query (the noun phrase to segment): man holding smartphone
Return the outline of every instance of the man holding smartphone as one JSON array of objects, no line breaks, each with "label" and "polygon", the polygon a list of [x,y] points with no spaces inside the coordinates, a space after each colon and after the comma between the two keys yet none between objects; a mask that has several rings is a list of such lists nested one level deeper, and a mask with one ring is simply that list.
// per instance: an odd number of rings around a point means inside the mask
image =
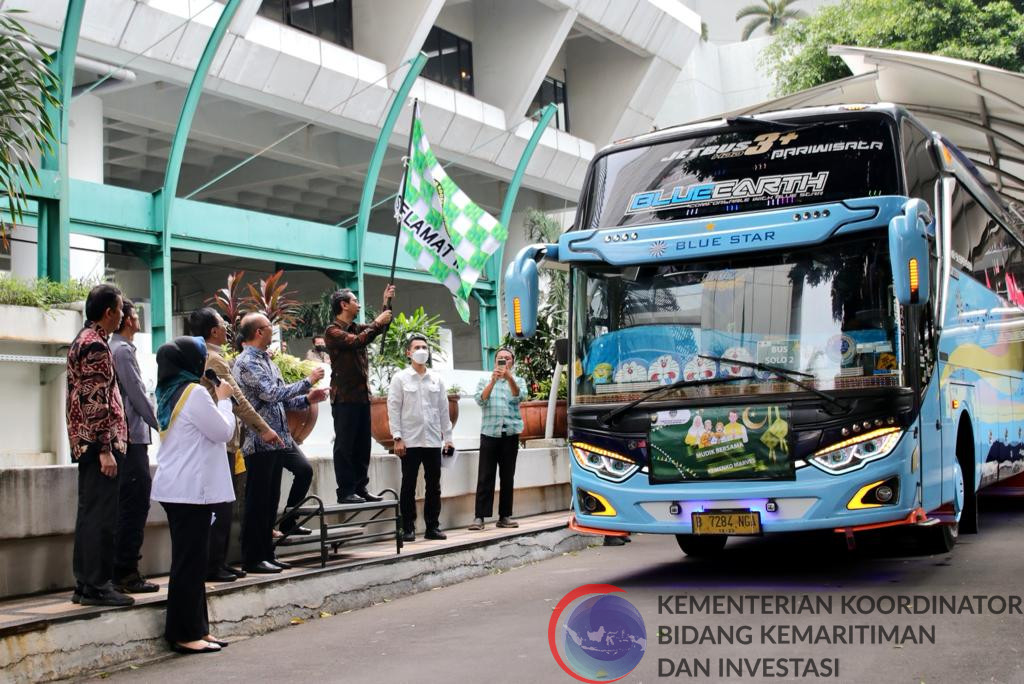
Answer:
[{"label": "man holding smartphone", "polygon": [[394,450],[401,460],[402,472],[400,507],[405,542],[415,541],[415,524],[416,518],[415,491],[420,465],[424,466],[425,490],[424,515],[426,526],[425,539],[442,540],[448,537],[440,530],[441,494],[440,486],[442,441],[446,450],[454,449],[446,388],[440,375],[427,368],[430,354],[426,338],[415,333],[407,339],[405,352],[412,364],[394,375],[389,389],[388,410],[390,428],[395,441]]},{"label": "man holding smartphone", "polygon": [[482,410],[482,418],[475,511],[475,519],[469,530],[484,530],[485,519],[492,516],[496,473],[500,479],[499,518],[496,527],[505,528],[516,528],[519,524],[511,519],[513,506],[514,476],[519,444],[519,435],[524,427],[519,408],[525,382],[513,374],[514,356],[511,350],[502,347],[496,354],[496,365],[489,380],[480,380],[475,397]]}]

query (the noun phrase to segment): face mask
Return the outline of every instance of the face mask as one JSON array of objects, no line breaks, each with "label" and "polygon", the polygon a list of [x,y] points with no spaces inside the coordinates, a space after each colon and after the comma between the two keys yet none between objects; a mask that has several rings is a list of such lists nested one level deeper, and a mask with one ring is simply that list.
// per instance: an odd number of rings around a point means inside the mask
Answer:
[{"label": "face mask", "polygon": [[316,345],[314,349],[318,352],[326,352],[328,348],[324,345]]},{"label": "face mask", "polygon": [[420,364],[426,364],[429,358],[429,351],[425,349],[419,349],[411,353],[411,357],[414,362]]}]

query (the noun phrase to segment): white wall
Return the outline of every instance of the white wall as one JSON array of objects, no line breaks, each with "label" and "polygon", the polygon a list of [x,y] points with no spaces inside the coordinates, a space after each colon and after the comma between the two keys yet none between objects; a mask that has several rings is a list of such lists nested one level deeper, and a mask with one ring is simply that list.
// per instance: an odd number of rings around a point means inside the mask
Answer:
[{"label": "white wall", "polygon": [[[447,4],[437,17],[434,23],[439,27],[465,40],[472,42],[476,41],[476,34],[473,2],[463,2],[455,4]],[[474,52],[478,47],[474,44]],[[476,66],[474,53],[474,67]]]}]

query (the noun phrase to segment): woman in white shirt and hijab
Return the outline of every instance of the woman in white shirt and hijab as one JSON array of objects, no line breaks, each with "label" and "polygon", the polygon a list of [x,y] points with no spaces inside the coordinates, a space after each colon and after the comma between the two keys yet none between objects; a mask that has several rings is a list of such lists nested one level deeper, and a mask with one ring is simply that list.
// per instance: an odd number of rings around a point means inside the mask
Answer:
[{"label": "woman in white shirt and hijab", "polygon": [[200,383],[207,355],[205,341],[200,337],[180,337],[158,348],[157,415],[161,430],[161,443],[157,458],[158,464],[152,487],[152,499],[162,504],[168,518],[172,547],[172,557],[168,592],[165,637],[174,651],[187,654],[216,652],[228,644],[210,635],[204,581],[206,576],[213,505],[235,500],[231,474],[224,456],[226,444],[233,434],[235,420],[230,402],[231,388],[226,382],[215,388],[217,403]]}]

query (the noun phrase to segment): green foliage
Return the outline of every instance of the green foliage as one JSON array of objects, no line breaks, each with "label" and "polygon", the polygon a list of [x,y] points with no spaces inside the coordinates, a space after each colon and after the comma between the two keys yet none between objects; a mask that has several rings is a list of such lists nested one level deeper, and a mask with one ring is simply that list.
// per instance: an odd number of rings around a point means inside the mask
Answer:
[{"label": "green foliage", "polygon": [[454,383],[447,387],[447,394],[452,395],[459,395],[463,394],[463,389],[458,384],[454,384]]},{"label": "green foliage", "polygon": [[[438,315],[427,315],[423,307],[419,307],[409,316],[399,312],[393,319],[382,344],[379,337],[369,346],[370,373],[378,395],[386,395],[394,373],[405,368],[409,363],[405,350],[406,341],[410,335],[418,333],[426,337],[432,358],[437,358],[443,354],[440,344],[440,329],[444,322]],[[372,313],[366,317],[371,320]]]},{"label": "green foliage", "polygon": [[764,24],[766,35],[774,35],[790,21],[804,17],[806,13],[801,10],[791,9],[791,5],[795,4],[798,0],[761,0],[761,4],[751,4],[740,9],[735,16],[736,22],[749,17],[750,19],[743,28],[741,40],[745,41],[751,36],[753,32]]},{"label": "green foliage", "polygon": [[[535,399],[547,399],[550,393],[552,381],[551,377],[538,382],[538,388]],[[568,395],[567,375],[565,371],[562,372],[557,394],[557,399],[567,399]]]},{"label": "green foliage", "polygon": [[778,94],[788,94],[851,75],[842,60],[828,55],[828,47],[836,44],[932,53],[981,63],[1013,71],[1024,71],[1024,16],[1009,2],[1002,0],[982,4],[965,0],[846,0],[839,4],[822,8],[813,15],[784,27],[763,54],[762,65],[775,75]]},{"label": "green foliage", "polygon": [[293,325],[289,332],[289,337],[296,338],[312,338],[323,334],[327,327],[331,323],[330,308],[330,299],[331,293],[327,292],[322,295],[319,301],[303,303],[298,307]]},{"label": "green foliage", "polygon": [[0,277],[0,304],[14,305],[35,307],[47,310],[56,305],[84,301],[92,287],[95,283],[77,280],[71,280],[64,282],[56,282],[45,279],[22,280],[13,276],[4,275]]},{"label": "green foliage", "polygon": [[273,361],[280,371],[285,383],[290,384],[301,380],[306,377],[313,371],[316,366],[314,362],[300,359],[292,355],[286,353],[278,352],[271,357]]},{"label": "green foliage", "polygon": [[[50,57],[15,18],[19,10],[0,11],[0,92],[4,93],[0,101],[0,185],[7,199],[7,210],[14,223],[20,223],[27,200],[20,178],[31,184],[38,184],[38,174],[34,164],[37,153],[50,151],[55,136],[50,119],[46,113],[47,105],[55,111],[59,103],[54,94],[57,86],[55,78],[49,68]],[[5,247],[7,243],[8,223],[0,220],[0,237]]]}]

